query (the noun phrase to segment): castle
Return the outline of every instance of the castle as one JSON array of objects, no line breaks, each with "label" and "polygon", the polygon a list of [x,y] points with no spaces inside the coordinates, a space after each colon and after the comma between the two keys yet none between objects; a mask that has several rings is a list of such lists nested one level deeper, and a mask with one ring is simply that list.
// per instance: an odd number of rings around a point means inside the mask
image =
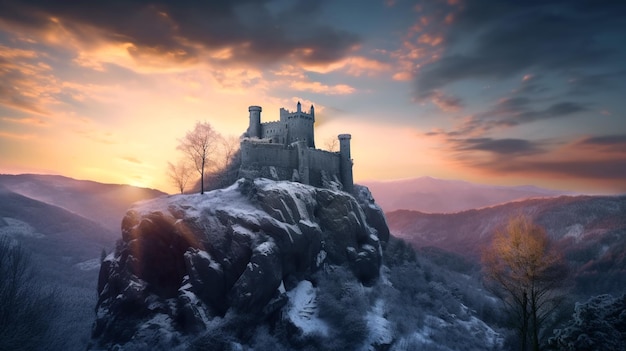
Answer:
[{"label": "castle", "polygon": [[280,108],[280,121],[267,122],[261,123],[261,114],[262,108],[258,106],[249,106],[249,126],[241,142],[241,158],[240,175],[251,178],[262,177],[279,180],[289,180],[320,187],[330,187],[334,184],[341,183],[345,192],[353,192],[353,185],[352,160],[350,154],[350,134],[342,134],[338,136],[340,144],[340,152],[334,152],[315,149],[314,136],[315,113],[312,105],[307,113],[303,111],[298,101],[296,111],[292,112]]}]

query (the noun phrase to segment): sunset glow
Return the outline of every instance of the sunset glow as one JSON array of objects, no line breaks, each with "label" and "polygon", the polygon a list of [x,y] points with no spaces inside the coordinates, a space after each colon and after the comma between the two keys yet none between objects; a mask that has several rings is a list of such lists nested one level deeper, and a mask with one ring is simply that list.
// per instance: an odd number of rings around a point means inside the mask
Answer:
[{"label": "sunset glow", "polygon": [[593,6],[581,1],[535,3],[488,1],[410,1],[320,2],[279,0],[263,2],[123,2],[115,6],[82,2],[72,4],[32,1],[4,1],[0,6],[0,173],[48,173],[109,183],[123,183],[175,192],[166,175],[167,163],[183,156],[176,150],[178,140],[199,121],[207,121],[222,134],[239,136],[247,129],[249,104],[263,106],[263,121],[277,120],[280,106],[294,111],[296,102],[316,105],[316,146],[341,133],[351,133],[355,181],[380,180],[429,176],[503,185],[529,184],[584,193],[626,193],[626,114],[624,66],[626,51],[619,39],[626,35],[621,2]]}]

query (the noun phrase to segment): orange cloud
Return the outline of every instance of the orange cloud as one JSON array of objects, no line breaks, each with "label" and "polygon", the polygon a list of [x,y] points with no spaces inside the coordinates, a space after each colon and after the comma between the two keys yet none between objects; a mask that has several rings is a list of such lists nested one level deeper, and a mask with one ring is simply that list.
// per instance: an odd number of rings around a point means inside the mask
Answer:
[{"label": "orange cloud", "polygon": [[442,91],[436,91],[431,97],[432,103],[436,105],[439,109],[445,112],[456,112],[460,110],[461,106],[461,102],[459,99],[452,96],[445,95]]},{"label": "orange cloud", "polygon": [[29,140],[35,138],[35,135],[30,133],[25,133],[27,134],[21,133],[15,133],[4,131],[0,131],[0,138],[14,139],[23,140]]},{"label": "orange cloud", "polygon": [[7,122],[32,126],[41,127],[49,126],[49,123],[39,118],[30,117],[20,118],[5,117],[1,117],[0,119]]},{"label": "orange cloud", "polygon": [[356,89],[346,84],[328,85],[315,81],[295,81],[290,84],[290,88],[299,91],[308,91],[316,93],[320,93],[328,95],[345,95],[354,93]]},{"label": "orange cloud", "polygon": [[303,68],[308,71],[325,74],[331,72],[341,70],[345,71],[346,74],[353,76],[360,76],[364,74],[370,76],[375,75],[381,72],[389,71],[391,68],[390,64],[361,56],[349,56],[339,61],[327,64],[308,65],[304,65]]},{"label": "orange cloud", "polygon": [[442,36],[438,35],[422,34],[418,39],[418,43],[425,44],[432,46],[436,46],[440,45],[443,41],[443,40]]}]

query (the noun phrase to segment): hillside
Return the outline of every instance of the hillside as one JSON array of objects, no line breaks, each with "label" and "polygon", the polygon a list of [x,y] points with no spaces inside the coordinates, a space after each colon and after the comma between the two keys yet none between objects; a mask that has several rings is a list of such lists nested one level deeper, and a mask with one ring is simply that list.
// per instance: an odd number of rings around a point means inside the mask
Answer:
[{"label": "hillside", "polygon": [[0,188],[0,239],[8,240],[25,248],[31,262],[38,285],[55,291],[56,300],[62,307],[51,316],[49,322],[59,337],[52,340],[46,349],[83,349],[89,334],[95,300],[94,290],[97,282],[97,274],[102,250],[111,251],[114,245],[113,234],[100,224],[84,218],[59,207],[53,206]]},{"label": "hillside", "polygon": [[374,181],[364,182],[385,212],[400,210],[413,210],[428,213],[451,213],[501,204],[513,201],[534,198],[554,197],[567,194],[564,192],[544,189],[533,186],[499,186],[476,184],[464,181],[439,179],[430,177],[422,177],[418,178],[389,181]]},{"label": "hillside", "polygon": [[113,232],[117,232],[120,227],[120,221],[127,209],[135,202],[164,195],[166,194],[157,190],[118,184],[105,184],[92,181],[78,180],[62,176],[50,175],[20,174],[22,175],[0,175],[0,185],[13,192],[36,200],[66,209],[83,217],[97,222]]},{"label": "hillside", "polygon": [[512,216],[523,213],[545,228],[550,238],[554,240],[576,272],[578,292],[592,294],[619,292],[626,288],[626,196],[613,197],[605,196],[579,196],[573,197],[564,196],[557,198],[524,200],[491,207],[448,214],[430,214],[414,211],[401,210],[390,212],[386,215],[392,235],[405,239],[417,248],[434,247],[455,253],[476,262],[482,249],[489,243],[495,230],[501,226]]},{"label": "hillside", "polygon": [[104,184],[88,181],[82,181],[60,176],[40,175],[0,175],[0,240],[7,240],[24,248],[29,258],[37,285],[54,292],[60,309],[50,310],[49,323],[55,336],[45,348],[51,350],[77,350],[84,349],[90,334],[96,297],[94,293],[96,286],[102,251],[111,252],[119,235],[120,224],[123,215],[133,202],[162,195],[159,191],[123,185]]}]

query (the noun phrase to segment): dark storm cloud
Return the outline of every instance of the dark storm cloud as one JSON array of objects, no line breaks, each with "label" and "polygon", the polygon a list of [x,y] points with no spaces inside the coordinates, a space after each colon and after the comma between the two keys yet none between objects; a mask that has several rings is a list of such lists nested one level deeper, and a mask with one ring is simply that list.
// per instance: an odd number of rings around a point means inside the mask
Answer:
[{"label": "dark storm cloud", "polygon": [[451,140],[456,145],[456,149],[464,151],[472,150],[477,151],[487,151],[499,155],[525,155],[543,152],[537,143],[522,139],[514,139],[510,138],[504,139],[480,138],[471,138],[469,139],[463,139]]},{"label": "dark storm cloud", "polygon": [[618,153],[626,154],[626,134],[617,134],[615,135],[606,135],[589,137],[582,140],[578,142],[576,146],[581,147],[595,147],[600,149],[605,152]]},{"label": "dark storm cloud", "polygon": [[269,1],[242,0],[232,1],[140,1],[62,1],[28,0],[24,1],[0,1],[0,19],[15,25],[42,29],[49,25],[51,18],[58,18],[67,29],[80,36],[83,32],[79,28],[86,25],[97,28],[110,40],[121,42],[132,42],[136,48],[132,54],[139,55],[145,52],[153,54],[164,54],[182,61],[197,59],[201,47],[210,49],[233,48],[231,61],[250,63],[271,63],[290,56],[303,63],[328,63],[342,58],[360,39],[355,35],[320,22],[319,8],[324,2],[303,0],[289,3],[289,7],[278,9]]},{"label": "dark storm cloud", "polygon": [[587,95],[588,94],[599,91],[618,90],[621,83],[622,85],[626,78],[626,71],[615,71],[617,72],[603,73],[598,73],[586,74],[578,73],[574,74],[570,81],[570,85],[569,94],[575,96]]},{"label": "dark storm cloud", "polygon": [[574,71],[583,71],[591,67],[601,68],[608,63],[614,65],[625,56],[620,42],[626,33],[626,2],[621,1],[549,0],[545,1],[487,0],[469,0],[464,2],[444,36],[447,49],[438,61],[426,65],[417,73],[415,83],[417,99],[428,98],[449,84],[468,79],[506,79],[534,71],[546,71],[567,75]]},{"label": "dark storm cloud", "polygon": [[[541,175],[553,177],[561,177],[585,179],[596,179],[610,182],[621,189],[626,189],[626,135],[606,135],[589,137],[574,143],[566,145],[553,141],[536,141],[509,138],[501,139],[484,138],[448,139],[452,146],[452,150],[461,152],[456,155],[457,160],[472,168],[482,169],[497,174]],[[483,151],[488,152],[487,157],[479,157],[475,154],[466,151]],[[550,145],[560,144],[562,148],[561,152],[555,152]]]},{"label": "dark storm cloud", "polygon": [[626,134],[620,135],[612,135],[596,136],[587,138],[581,141],[581,144],[596,145],[626,145]]},{"label": "dark storm cloud", "polygon": [[589,107],[580,103],[568,101],[555,102],[543,108],[535,107],[540,103],[528,97],[522,96],[502,99],[485,111],[476,114],[462,123],[453,130],[445,132],[434,132],[426,135],[434,135],[445,134],[450,137],[454,137],[480,134],[488,132],[495,128],[502,127],[512,127],[532,122],[549,120],[568,117],[583,112],[588,111]]}]

